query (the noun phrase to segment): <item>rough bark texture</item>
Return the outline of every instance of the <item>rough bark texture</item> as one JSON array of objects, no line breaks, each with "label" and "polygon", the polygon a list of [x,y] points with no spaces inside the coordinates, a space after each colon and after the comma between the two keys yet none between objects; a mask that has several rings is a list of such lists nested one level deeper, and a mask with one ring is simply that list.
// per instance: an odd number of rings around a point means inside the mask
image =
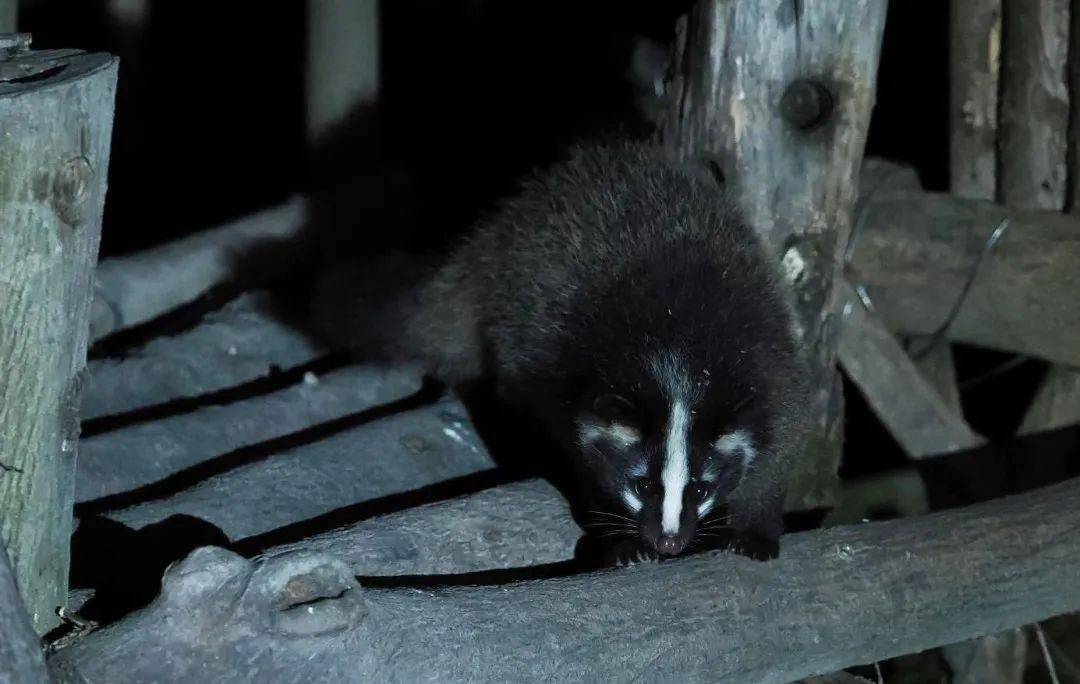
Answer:
[{"label": "rough bark texture", "polygon": [[[671,104],[664,126],[664,140],[686,156],[706,155],[714,159],[739,192],[743,208],[784,267],[796,291],[795,303],[803,342],[814,360],[815,376],[810,383],[819,390],[807,410],[815,416],[817,429],[790,481],[789,509],[828,505],[835,501],[843,400],[835,367],[837,338],[832,303],[832,285],[850,228],[850,215],[874,96],[880,44],[887,3],[837,0],[810,3],[784,2],[767,11],[755,4],[702,0],[679,22],[675,48]],[[789,119],[781,115],[782,102],[796,104]]]},{"label": "rough bark texture", "polygon": [[890,329],[902,334],[929,335],[946,319],[988,238],[1006,216],[1010,218],[1009,227],[979,268],[978,275],[948,333],[949,339],[1026,354],[1080,367],[1080,306],[1076,306],[1080,283],[1080,220],[1057,212],[1013,212],[992,203],[923,192],[881,190],[866,202],[865,221],[852,254],[850,280],[865,285],[875,308]]},{"label": "rough bark texture", "polygon": [[631,681],[636,679],[770,683],[785,682],[1003,630],[1080,608],[1080,574],[1075,571],[1080,520],[1080,480],[965,509],[920,517],[785,536],[778,560],[763,564],[722,552],[702,554],[668,562],[537,581],[485,586],[361,589],[344,563],[321,554],[292,554],[254,563],[220,549],[202,548],[167,571],[160,596],[151,606],[55,655],[52,663],[69,678],[84,677],[90,681],[266,680],[343,681]]},{"label": "rough bark texture", "polygon": [[949,106],[950,128],[950,188],[952,193],[962,197],[993,200],[996,192],[998,93],[1002,26],[1001,21],[1002,0],[950,0],[950,102]]},{"label": "rough bark texture", "polygon": [[1066,135],[1069,113],[1069,99],[1066,83],[1070,0],[1005,0],[1003,5],[1000,128],[1000,155],[998,161],[998,198],[1007,206],[1019,209],[1045,209],[1060,210],[1064,207],[1066,182]]},{"label": "rough bark texture", "polygon": [[189,398],[222,390],[265,377],[274,367],[285,369],[310,362],[326,352],[296,328],[273,314],[273,298],[266,292],[252,292],[242,296],[206,317],[198,327],[173,337],[158,338],[123,359],[101,359],[90,363],[88,385],[84,393],[82,412],[85,419],[120,413],[184,398]]},{"label": "rough bark texture", "polygon": [[290,440],[270,440],[253,446],[245,458],[223,457],[180,473],[130,496],[120,495],[110,506],[146,501],[106,514],[111,518],[136,530],[178,514],[193,516],[215,525],[232,541],[273,531],[291,524],[309,520],[364,501],[408,491],[492,468],[493,462],[471,428],[463,405],[448,399],[435,404],[371,420],[362,414],[345,418],[293,435]]},{"label": "rough bark texture", "polygon": [[868,310],[849,284],[841,282],[838,287],[842,303],[842,327],[839,346],[839,359],[849,377],[859,388],[876,414],[908,455],[917,459],[981,446],[986,441],[968,427],[959,411],[950,406],[935,387],[927,380],[904,350],[894,335],[875,314]]},{"label": "rough bark texture", "polygon": [[15,576],[36,630],[44,632],[57,624],[56,609],[66,602],[73,488],[81,380],[85,368],[93,268],[96,261],[105,196],[118,60],[105,54],[68,54],[55,60],[50,70],[28,82],[0,82],[0,208],[0,494],[0,541],[8,548]]},{"label": "rough bark texture", "polygon": [[529,480],[484,490],[472,495],[442,501],[371,519],[271,549],[261,555],[266,560],[300,551],[321,553],[343,561],[355,575],[445,575],[524,567],[571,560],[581,531],[571,515],[565,499],[554,487],[542,480]]},{"label": "rough bark texture", "polygon": [[7,684],[38,684],[49,681],[45,668],[45,660],[40,640],[34,630],[19,593],[6,552],[0,543],[0,682]]},{"label": "rough bark texture", "polygon": [[193,412],[137,425],[85,439],[81,442],[74,500],[81,502],[147,485],[200,463],[214,459],[227,460],[231,454],[241,459],[246,448],[262,442],[283,438],[291,434],[408,396],[420,389],[421,379],[418,370],[405,367],[360,366],[339,370],[321,377],[311,373],[298,383],[278,392],[220,406],[209,406]]},{"label": "rough bark texture", "polygon": [[243,261],[256,253],[271,254],[270,244],[295,241],[307,220],[307,205],[303,198],[295,197],[282,205],[246,216],[229,224],[131,255],[104,260],[99,266],[95,276],[95,294],[91,333],[94,340],[125,327],[145,322],[192,300],[216,285],[243,281],[252,286],[267,281],[298,262],[298,253],[293,249],[286,259],[283,254],[274,260],[260,260],[258,269],[243,267]]}]

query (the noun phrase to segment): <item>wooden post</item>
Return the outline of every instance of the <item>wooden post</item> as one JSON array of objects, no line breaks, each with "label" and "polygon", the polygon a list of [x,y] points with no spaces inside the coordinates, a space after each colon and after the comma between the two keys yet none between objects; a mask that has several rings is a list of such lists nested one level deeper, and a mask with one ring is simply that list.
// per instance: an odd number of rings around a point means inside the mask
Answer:
[{"label": "wooden post", "polygon": [[835,0],[806,3],[781,3],[768,12],[753,3],[701,0],[678,24],[674,52],[674,79],[663,131],[664,141],[685,156],[711,156],[737,190],[743,209],[781,262],[796,291],[795,304],[804,347],[811,351],[815,367],[812,385],[818,389],[810,408],[816,420],[816,435],[791,478],[787,507],[795,509],[830,505],[835,501],[842,426],[841,385],[836,371],[837,325],[833,301],[833,283],[838,273],[839,257],[850,231],[850,213],[858,186],[858,173],[874,98],[877,66],[887,5],[884,0],[864,3]]},{"label": "wooden post", "polygon": [[1000,156],[998,162],[998,197],[1006,206],[1019,209],[1063,209],[1066,180],[1065,158],[1069,103],[1066,81],[1070,0],[1005,0],[1003,8],[1001,85]]},{"label": "wooden post", "polygon": [[106,54],[24,51],[0,63],[0,197],[0,495],[0,538],[7,548],[21,594],[39,634],[58,624],[56,610],[66,603],[80,384],[86,355],[93,268],[96,260],[105,195],[118,60]]},{"label": "wooden post", "polygon": [[0,682],[19,684],[36,684],[49,681],[46,671],[45,661],[40,640],[33,630],[28,616],[21,600],[7,556],[2,544],[0,544]]},{"label": "wooden post", "polygon": [[951,192],[962,197],[981,199],[994,199],[996,185],[996,172],[998,88],[1001,44],[1001,0],[951,0],[950,33],[950,166]]},{"label": "wooden post", "polygon": [[0,34],[8,33],[12,33],[17,30],[18,0],[0,0]]}]

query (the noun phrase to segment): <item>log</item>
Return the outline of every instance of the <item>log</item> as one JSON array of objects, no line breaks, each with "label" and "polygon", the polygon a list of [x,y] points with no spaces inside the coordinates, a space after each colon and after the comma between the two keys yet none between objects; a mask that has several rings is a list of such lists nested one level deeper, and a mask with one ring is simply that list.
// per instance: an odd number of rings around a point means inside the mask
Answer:
[{"label": "log", "polygon": [[581,530],[574,521],[565,498],[551,485],[542,480],[528,480],[487,489],[471,495],[449,499],[370,519],[290,543],[263,550],[259,558],[270,559],[302,552],[317,552],[343,561],[354,574],[374,576],[415,575],[445,575],[517,568],[572,560]]},{"label": "log", "polygon": [[962,199],[943,194],[898,190],[881,190],[866,202],[862,226],[850,258],[849,281],[865,286],[876,311],[890,329],[902,335],[930,335],[945,321],[989,236],[1007,216],[1011,223],[993,250],[984,259],[960,312],[947,331],[950,340],[1006,350],[1080,367],[1080,307],[1075,305],[1080,287],[1080,220],[1057,212],[1011,211],[989,202]]},{"label": "log", "polygon": [[759,231],[791,281],[802,344],[813,353],[812,387],[819,388],[807,409],[815,421],[814,435],[789,480],[788,508],[797,509],[831,505],[836,498],[842,427],[841,383],[835,369],[838,331],[833,323],[833,285],[851,226],[851,210],[857,193],[859,172],[874,96],[880,47],[887,2],[852,3],[845,0],[780,4],[775,11],[763,11],[752,3],[701,0],[677,25],[669,108],[662,129],[663,141],[685,157],[712,159],[735,189],[747,218]]},{"label": "log", "polygon": [[[371,500],[410,491],[493,468],[493,462],[469,424],[463,405],[449,399],[419,407],[411,406],[425,397],[405,400],[309,428],[305,431],[247,447],[242,455],[230,455],[194,466],[138,490],[81,504],[75,510],[79,516],[100,513],[135,530],[180,515],[189,515],[218,527],[230,541],[266,534],[287,526],[334,514],[337,510]],[[306,529],[306,536],[322,529]]]},{"label": "log", "polygon": [[998,199],[1007,206],[1022,209],[1060,210],[1064,208],[1066,181],[1066,135],[1069,113],[1069,97],[1066,85],[1066,70],[1068,62],[1069,0],[1008,0],[1003,3],[1002,29],[1000,132],[1000,156],[998,162]]},{"label": "log", "polygon": [[17,28],[18,4],[17,0],[0,0],[0,34],[16,32]]},{"label": "log", "polygon": [[106,358],[89,363],[89,379],[82,405],[83,419],[123,413],[179,400],[189,400],[263,378],[275,368],[285,369],[310,363],[327,352],[295,327],[274,314],[273,297],[267,292],[256,291],[245,294],[205,318],[197,327],[176,336],[156,339],[122,359]]},{"label": "log", "polygon": [[[302,263],[305,252],[299,236],[307,221],[307,204],[305,198],[297,196],[278,206],[248,215],[228,224],[137,253],[103,260],[97,269],[91,334],[94,341],[123,328],[146,322],[193,300],[212,287],[225,284],[262,285]],[[244,263],[254,255],[267,256],[255,268]],[[283,244],[292,245],[289,249],[273,249]]]},{"label": "log", "polygon": [[36,684],[49,681],[42,646],[23,604],[6,551],[0,543],[0,682],[15,684]]},{"label": "log", "polygon": [[1080,575],[1074,568],[1080,549],[1080,479],[967,508],[912,518],[783,536],[779,559],[763,564],[723,552],[704,553],[667,562],[510,584],[441,587],[410,584],[376,590],[360,588],[345,563],[319,554],[292,554],[254,563],[222,549],[201,548],[166,572],[161,593],[152,605],[54,655],[51,663],[61,672],[90,681],[275,680],[336,681],[629,681],[637,679],[780,683],[1009,629],[1080,608]]},{"label": "log", "polygon": [[0,482],[0,542],[6,546],[22,596],[37,631],[41,634],[58,624],[56,611],[66,603],[74,471],[79,428],[78,411],[87,350],[92,276],[97,255],[105,197],[118,60],[109,55],[68,51],[40,53],[23,51],[0,61],[0,118],[4,128],[0,140],[0,328]]},{"label": "log", "polygon": [[949,108],[950,130],[950,191],[960,197],[993,200],[996,192],[998,90],[1001,44],[1001,22],[1002,0],[952,0],[950,4],[950,97]]},{"label": "log", "polygon": [[273,440],[392,401],[401,399],[420,389],[421,379],[418,370],[405,367],[360,366],[342,369],[320,377],[310,372],[298,383],[274,393],[220,406],[210,406],[191,412],[87,438],[81,443],[75,489],[75,502],[84,502],[147,485],[209,460],[227,460],[230,455],[242,455],[245,449],[261,441]]},{"label": "log", "polygon": [[934,386],[920,372],[894,335],[864,303],[848,283],[841,282],[838,293],[843,302],[839,354],[841,364],[848,376],[859,388],[875,413],[910,457],[919,459],[981,446],[986,441],[968,427],[961,414],[950,406]]}]

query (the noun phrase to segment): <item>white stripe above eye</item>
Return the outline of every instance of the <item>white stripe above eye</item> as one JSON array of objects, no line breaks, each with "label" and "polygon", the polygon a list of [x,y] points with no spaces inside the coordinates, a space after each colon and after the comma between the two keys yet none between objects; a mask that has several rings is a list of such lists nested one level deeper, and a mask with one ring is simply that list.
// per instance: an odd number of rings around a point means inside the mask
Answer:
[{"label": "white stripe above eye", "polygon": [[635,514],[641,511],[642,506],[642,502],[634,493],[627,489],[626,489],[621,492],[621,498],[628,508]]},{"label": "white stripe above eye", "polygon": [[704,517],[715,505],[717,496],[713,495],[704,500],[697,508],[697,513],[699,518]]},{"label": "white stripe above eye", "polygon": [[750,434],[743,430],[737,430],[719,437],[714,444],[714,448],[721,453],[728,456],[738,455],[741,459],[744,473],[751,465],[757,454],[756,449]]},{"label": "white stripe above eye", "polygon": [[641,441],[641,435],[637,428],[630,425],[620,423],[602,424],[590,421],[583,421],[579,423],[578,432],[580,441],[585,444],[600,441],[611,442],[624,447],[630,447]]},{"label": "white stripe above eye", "polygon": [[684,492],[690,478],[688,451],[688,443],[690,422],[688,409],[682,399],[675,399],[672,404],[666,438],[664,463],[661,473],[661,480],[663,488],[662,517],[662,531],[667,534],[677,534],[680,526]]}]

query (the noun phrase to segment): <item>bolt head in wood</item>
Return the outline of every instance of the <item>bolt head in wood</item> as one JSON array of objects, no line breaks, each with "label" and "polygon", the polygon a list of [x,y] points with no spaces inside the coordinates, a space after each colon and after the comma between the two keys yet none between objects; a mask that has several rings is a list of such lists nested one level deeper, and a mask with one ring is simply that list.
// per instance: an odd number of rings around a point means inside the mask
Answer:
[{"label": "bolt head in wood", "polygon": [[784,92],[780,102],[780,112],[784,119],[797,129],[806,131],[818,127],[828,119],[833,109],[833,98],[831,93],[823,84],[810,80],[798,80],[791,83]]}]

